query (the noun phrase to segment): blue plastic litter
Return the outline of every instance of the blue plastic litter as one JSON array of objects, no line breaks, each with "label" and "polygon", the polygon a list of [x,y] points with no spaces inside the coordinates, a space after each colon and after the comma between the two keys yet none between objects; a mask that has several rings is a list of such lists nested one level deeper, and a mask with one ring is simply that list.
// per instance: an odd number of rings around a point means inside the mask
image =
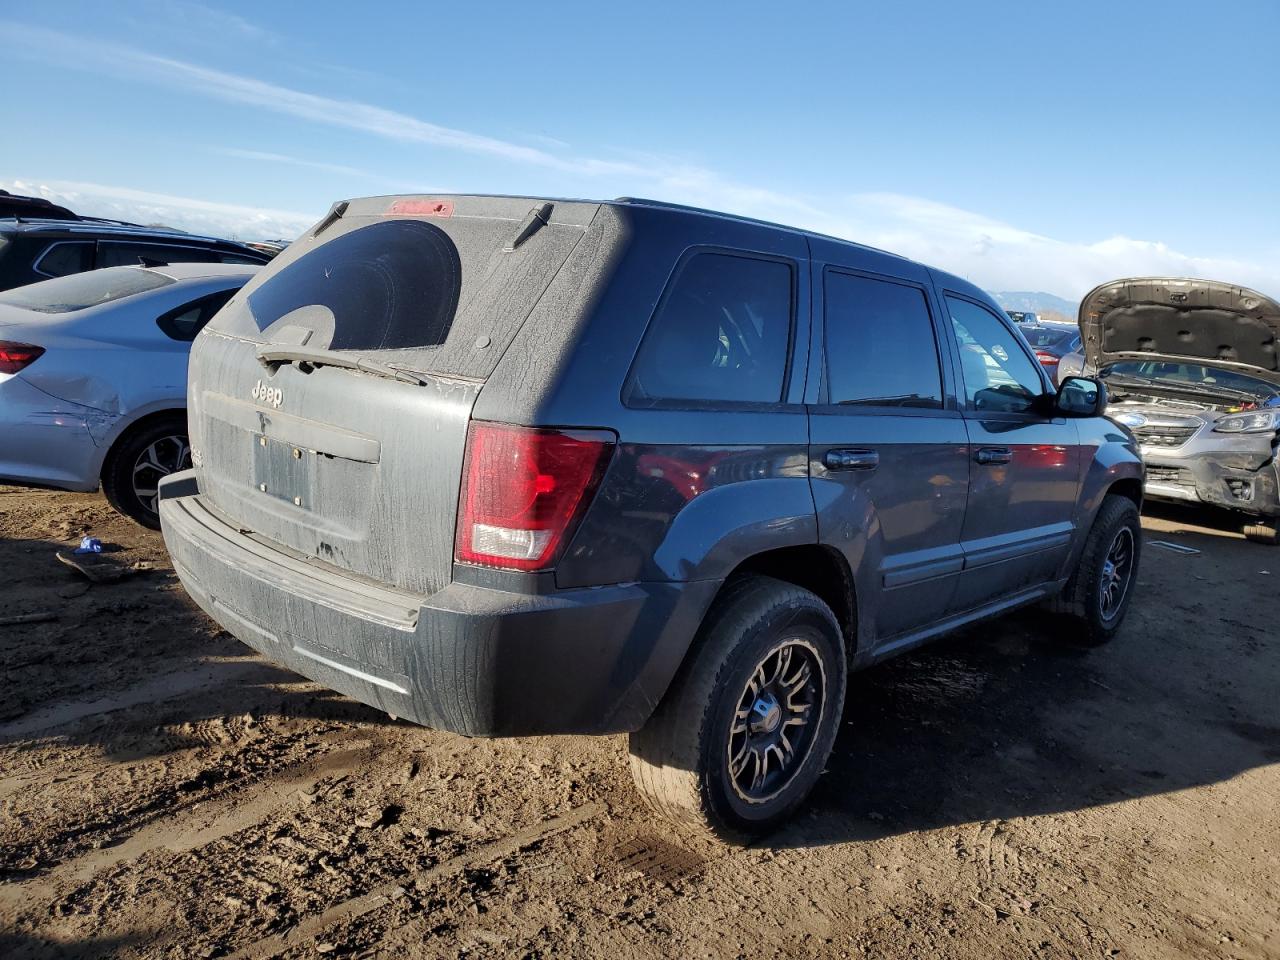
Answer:
[{"label": "blue plastic litter", "polygon": [[102,553],[102,542],[98,538],[86,536],[82,538],[80,546],[73,551],[76,554]]}]

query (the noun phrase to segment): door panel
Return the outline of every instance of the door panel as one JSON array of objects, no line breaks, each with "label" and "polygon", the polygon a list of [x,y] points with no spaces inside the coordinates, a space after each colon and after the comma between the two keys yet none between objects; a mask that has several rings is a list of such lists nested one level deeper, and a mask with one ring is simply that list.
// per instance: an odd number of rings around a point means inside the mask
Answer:
[{"label": "door panel", "polygon": [[[961,538],[969,475],[968,439],[962,418],[941,411],[939,416],[858,414],[833,406],[814,406],[810,412],[810,470],[821,541],[844,551],[854,573],[859,597],[869,605],[876,637],[882,640],[940,618],[948,611],[962,562]],[[827,453],[834,450],[875,451],[879,462],[874,468],[840,469],[828,466]]]},{"label": "door panel", "polygon": [[[971,415],[966,420],[973,458],[963,535],[965,566],[953,603],[957,611],[969,609],[991,599],[1055,579],[1069,551],[1079,485],[1079,448],[1075,422],[1061,419],[1017,423]],[[981,463],[978,458],[980,450],[1005,450],[1011,455],[1008,463]]]}]

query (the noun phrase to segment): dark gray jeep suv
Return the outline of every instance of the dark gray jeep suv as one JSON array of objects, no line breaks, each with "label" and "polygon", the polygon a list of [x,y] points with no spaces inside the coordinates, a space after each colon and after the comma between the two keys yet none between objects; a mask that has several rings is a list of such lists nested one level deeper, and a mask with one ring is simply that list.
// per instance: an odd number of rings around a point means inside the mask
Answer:
[{"label": "dark gray jeep suv", "polygon": [[847,674],[964,624],[1040,600],[1073,619],[1076,639],[1107,640],[1123,619],[1138,570],[1142,466],[1131,434],[1101,416],[1106,390],[1093,380],[1069,378],[1056,390],[1003,311],[974,285],[891,254],[777,225],[634,199],[605,203],[453,195],[344,201],[238,293],[197,338],[190,361],[189,414],[193,468],[162,485],[160,518],[176,568],[191,596],[226,629],[277,662],[386,712],[444,730],[479,736],[630,733],[635,782],[653,807],[681,823],[733,837],[773,827],[800,803],[819,777],[839,726]]}]

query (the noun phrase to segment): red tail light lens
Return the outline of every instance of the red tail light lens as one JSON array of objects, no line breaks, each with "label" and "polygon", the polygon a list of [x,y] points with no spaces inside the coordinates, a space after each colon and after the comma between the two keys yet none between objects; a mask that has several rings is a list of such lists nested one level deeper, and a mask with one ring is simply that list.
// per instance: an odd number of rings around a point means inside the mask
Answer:
[{"label": "red tail light lens", "polygon": [[474,421],[469,428],[455,550],[457,561],[520,570],[543,570],[553,566],[572,527],[594,495],[614,445],[614,434],[602,431],[537,429]]},{"label": "red tail light lens", "polygon": [[21,343],[0,340],[0,374],[16,374],[41,356],[46,351],[42,347]]},{"label": "red tail light lens", "polygon": [[1045,366],[1055,366],[1060,362],[1060,357],[1048,352],[1040,351],[1036,351],[1036,355],[1040,363]]}]

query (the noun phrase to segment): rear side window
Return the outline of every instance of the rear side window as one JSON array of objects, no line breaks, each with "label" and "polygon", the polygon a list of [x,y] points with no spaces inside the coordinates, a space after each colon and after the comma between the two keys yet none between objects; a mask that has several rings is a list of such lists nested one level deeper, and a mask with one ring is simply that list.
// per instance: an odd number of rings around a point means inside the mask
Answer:
[{"label": "rear side window", "polygon": [[776,403],[782,399],[792,329],[794,276],[792,266],[781,261],[738,255],[707,252],[686,259],[664,295],[644,337],[632,369],[627,390],[627,402],[643,404],[668,401],[741,402]]},{"label": "rear side window", "polygon": [[98,245],[97,267],[152,265],[166,265],[172,263],[197,262],[203,263],[218,262],[220,258],[210,250],[193,247],[163,244],[154,244],[131,242],[100,241]]},{"label": "rear side window", "polygon": [[943,407],[941,375],[936,337],[925,294],[919,287],[835,272],[828,272],[824,280],[826,368],[828,401],[837,404],[926,408]]},{"label": "rear side window", "polygon": [[36,271],[50,277],[60,277],[82,272],[93,268],[93,257],[94,247],[92,243],[84,242],[60,242],[47,248],[33,266]]},{"label": "rear side window", "polygon": [[117,300],[174,283],[173,279],[158,273],[137,268],[122,267],[113,269],[88,271],[10,290],[0,294],[0,302],[43,313],[61,313],[79,310]]}]

